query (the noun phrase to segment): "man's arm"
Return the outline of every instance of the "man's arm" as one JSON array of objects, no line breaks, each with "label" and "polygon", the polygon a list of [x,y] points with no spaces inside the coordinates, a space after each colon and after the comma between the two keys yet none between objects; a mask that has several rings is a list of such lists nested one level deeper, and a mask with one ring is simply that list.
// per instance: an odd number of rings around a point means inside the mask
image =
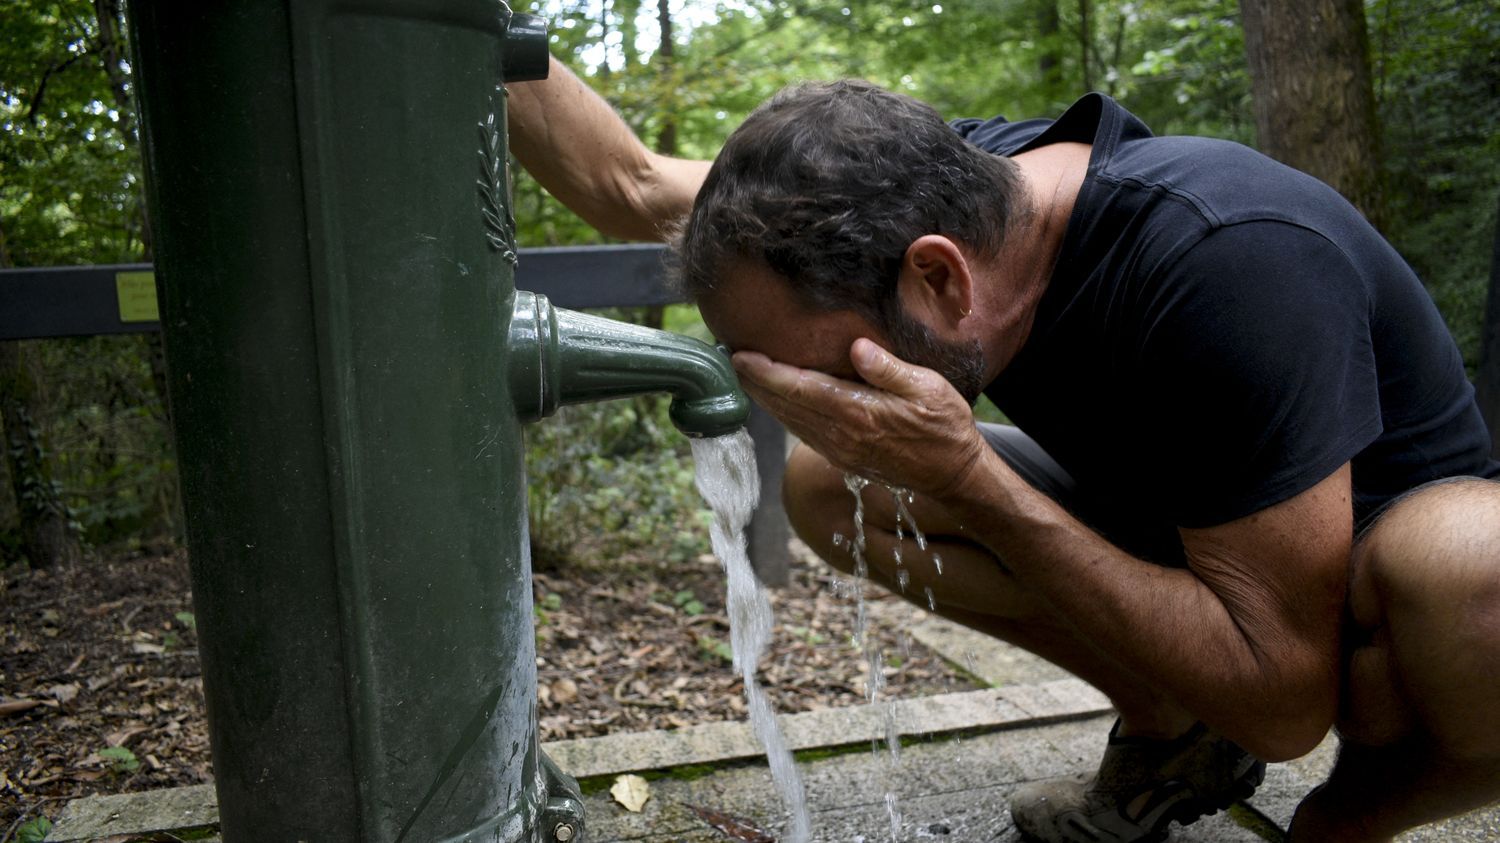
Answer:
[{"label": "man's arm", "polygon": [[511,149],[519,161],[550,193],[602,233],[627,239],[662,240],[665,226],[688,212],[711,163],[672,158],[649,151],[610,106],[555,58],[551,59],[548,79],[510,85],[508,102]]},{"label": "man's arm", "polygon": [[1338,699],[1338,637],[1352,535],[1349,471],[1346,465],[1308,491],[1246,517],[1217,527],[1182,531],[1191,570],[1171,569],[1136,559],[1104,540],[1021,479],[979,437],[963,400],[938,374],[902,363],[867,340],[858,340],[850,355],[866,386],[775,363],[761,355],[737,353],[735,362],[753,396],[835,465],[924,493],[948,509],[972,540],[987,547],[1026,585],[1104,652],[1174,698],[1197,717],[1267,761],[1295,757],[1314,747],[1332,724]]},{"label": "man's arm", "polygon": [[1338,680],[1338,639],[1352,538],[1349,468],[1347,464],[1311,489],[1244,518],[1216,527],[1181,531],[1189,569],[1170,569],[1134,558],[1103,539],[1021,479],[991,451],[962,484],[936,498],[962,523],[971,525],[971,538],[991,549],[1025,585],[1044,597],[1083,637],[1169,695],[1191,713],[1265,760],[1284,760],[1305,754],[1326,735],[1336,715]]}]

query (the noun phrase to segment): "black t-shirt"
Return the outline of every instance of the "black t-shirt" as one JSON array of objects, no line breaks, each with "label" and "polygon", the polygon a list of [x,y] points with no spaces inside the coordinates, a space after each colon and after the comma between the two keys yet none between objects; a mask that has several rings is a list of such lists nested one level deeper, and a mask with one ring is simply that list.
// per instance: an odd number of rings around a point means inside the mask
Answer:
[{"label": "black t-shirt", "polygon": [[1293,497],[1351,461],[1357,520],[1362,520],[1389,498],[1429,480],[1456,475],[1500,476],[1458,351],[1430,298],[1406,264],[1345,200],[1323,183],[1232,142],[1193,137],[1153,137],[1141,122],[1108,97],[1091,93],[1055,121],[958,120],[952,125],[965,139],[990,152],[1009,156],[1054,142],[1075,141],[1093,145],[1089,168],[1031,334],[1017,356],[985,393],[1082,484],[1139,512],[1186,528],[1221,524]]}]

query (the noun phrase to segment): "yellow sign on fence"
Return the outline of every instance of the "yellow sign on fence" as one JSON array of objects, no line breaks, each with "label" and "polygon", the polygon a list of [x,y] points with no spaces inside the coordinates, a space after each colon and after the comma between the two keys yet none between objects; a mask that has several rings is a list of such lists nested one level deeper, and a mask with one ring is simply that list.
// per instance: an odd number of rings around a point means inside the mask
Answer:
[{"label": "yellow sign on fence", "polygon": [[120,320],[125,323],[159,321],[158,305],[153,271],[116,272],[117,297]]}]

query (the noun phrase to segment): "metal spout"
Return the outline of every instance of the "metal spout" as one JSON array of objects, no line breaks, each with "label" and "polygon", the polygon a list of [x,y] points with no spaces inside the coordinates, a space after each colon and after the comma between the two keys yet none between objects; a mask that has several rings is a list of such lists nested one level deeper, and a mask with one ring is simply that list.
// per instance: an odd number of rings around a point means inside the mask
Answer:
[{"label": "metal spout", "polygon": [[509,388],[520,420],[528,423],[551,415],[559,406],[658,392],[671,392],[670,418],[681,432],[692,438],[722,436],[744,427],[751,408],[725,353],[693,338],[553,307],[544,295],[516,291],[509,333]]}]

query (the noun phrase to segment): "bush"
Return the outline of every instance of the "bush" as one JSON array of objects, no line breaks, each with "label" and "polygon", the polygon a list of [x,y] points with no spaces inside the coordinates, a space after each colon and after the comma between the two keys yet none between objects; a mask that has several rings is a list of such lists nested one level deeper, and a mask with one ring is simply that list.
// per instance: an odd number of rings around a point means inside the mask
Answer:
[{"label": "bush", "polygon": [[660,395],[611,402],[564,407],[556,416],[526,428],[529,518],[533,556],[539,568],[565,561],[589,564],[642,553],[669,563],[681,563],[708,551],[706,526],[709,516],[693,485],[693,464],[687,440],[673,428],[667,417],[668,400]]}]

